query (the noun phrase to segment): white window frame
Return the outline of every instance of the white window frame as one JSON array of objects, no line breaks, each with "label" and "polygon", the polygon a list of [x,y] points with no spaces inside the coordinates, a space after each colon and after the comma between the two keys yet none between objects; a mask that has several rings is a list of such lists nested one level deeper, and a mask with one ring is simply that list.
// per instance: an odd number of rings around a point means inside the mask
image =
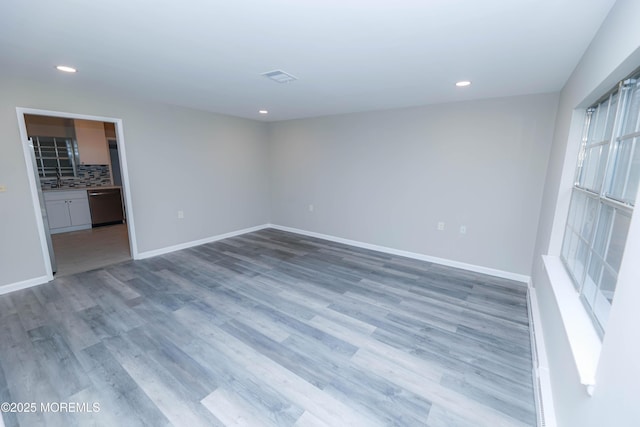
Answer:
[{"label": "white window frame", "polygon": [[[64,177],[70,176],[77,177],[77,166],[79,163],[79,156],[77,144],[74,139],[67,137],[54,137],[32,136],[31,139],[33,144],[39,178]],[[41,139],[50,140],[53,144],[53,148],[49,148],[46,152],[42,146]],[[46,160],[55,162],[55,166],[47,166]]]},{"label": "white window frame", "polygon": [[[634,112],[631,102],[640,100],[640,74],[636,71],[631,78],[623,80],[587,110],[571,199],[560,257],[600,337],[604,335],[608,313],[615,290],[615,285],[628,229],[635,202],[632,197],[624,197],[629,186],[635,151],[640,149],[635,146],[640,143],[640,110]],[[614,194],[612,188],[623,169],[624,183],[621,194]],[[614,227],[626,223],[624,233],[617,232],[613,241]],[[633,120],[633,132],[627,133],[629,120]],[[621,148],[625,142],[631,147],[626,154]],[[602,283],[607,283],[610,289],[603,290]],[[609,260],[612,247],[614,259]],[[638,182],[631,182],[637,188]],[[612,110],[615,100],[615,112]],[[632,181],[638,181],[637,175]],[[609,222],[604,223],[608,216]]]}]

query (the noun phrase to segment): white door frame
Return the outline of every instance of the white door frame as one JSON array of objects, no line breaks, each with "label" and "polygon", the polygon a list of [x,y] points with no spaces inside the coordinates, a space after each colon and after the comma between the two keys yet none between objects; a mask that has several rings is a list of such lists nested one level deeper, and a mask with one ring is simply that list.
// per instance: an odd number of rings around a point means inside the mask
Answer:
[{"label": "white door frame", "polygon": [[122,119],[45,110],[29,108],[16,107],[22,146],[26,164],[34,211],[36,215],[36,222],[40,239],[42,253],[44,258],[46,276],[49,281],[53,280],[53,274],[49,251],[46,238],[44,224],[38,194],[38,184],[36,180],[37,172],[33,168],[24,114],[70,118],[114,123],[116,128],[119,159],[122,178],[122,190],[124,195],[130,250],[133,259],[139,259],[138,248],[135,230],[132,200],[131,196]]}]

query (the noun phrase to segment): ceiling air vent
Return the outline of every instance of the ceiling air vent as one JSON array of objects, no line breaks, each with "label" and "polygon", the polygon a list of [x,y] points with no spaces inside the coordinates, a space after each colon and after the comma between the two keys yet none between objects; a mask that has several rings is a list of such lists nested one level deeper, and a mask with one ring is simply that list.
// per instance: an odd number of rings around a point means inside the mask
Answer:
[{"label": "ceiling air vent", "polygon": [[263,73],[262,75],[278,83],[289,83],[298,79],[296,77],[281,70],[275,70]]}]

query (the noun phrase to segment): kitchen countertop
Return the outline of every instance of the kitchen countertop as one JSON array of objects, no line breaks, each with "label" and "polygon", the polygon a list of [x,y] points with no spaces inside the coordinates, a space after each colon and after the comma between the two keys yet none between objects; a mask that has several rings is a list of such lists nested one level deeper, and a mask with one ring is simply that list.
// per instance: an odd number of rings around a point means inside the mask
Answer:
[{"label": "kitchen countertop", "polygon": [[92,186],[90,187],[79,187],[59,188],[55,188],[43,190],[41,191],[46,192],[67,191],[77,191],[84,190],[82,191],[90,190],[94,190],[115,189],[121,189],[121,186]]}]

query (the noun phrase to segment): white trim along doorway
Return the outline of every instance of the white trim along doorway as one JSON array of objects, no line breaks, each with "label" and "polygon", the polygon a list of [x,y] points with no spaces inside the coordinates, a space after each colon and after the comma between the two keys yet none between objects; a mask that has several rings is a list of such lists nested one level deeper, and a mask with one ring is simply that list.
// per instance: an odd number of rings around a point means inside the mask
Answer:
[{"label": "white trim along doorway", "polygon": [[115,125],[122,181],[122,189],[124,198],[131,257],[135,259],[139,259],[135,228],[131,193],[130,188],[126,151],[122,120],[118,118],[114,118],[36,109],[17,107],[16,109],[20,134],[20,138],[27,170],[32,202],[38,230],[45,267],[47,281],[53,280],[53,272],[45,227],[39,196],[37,172],[34,168],[31,158],[32,154],[25,121],[25,114],[88,120],[111,123]]}]

